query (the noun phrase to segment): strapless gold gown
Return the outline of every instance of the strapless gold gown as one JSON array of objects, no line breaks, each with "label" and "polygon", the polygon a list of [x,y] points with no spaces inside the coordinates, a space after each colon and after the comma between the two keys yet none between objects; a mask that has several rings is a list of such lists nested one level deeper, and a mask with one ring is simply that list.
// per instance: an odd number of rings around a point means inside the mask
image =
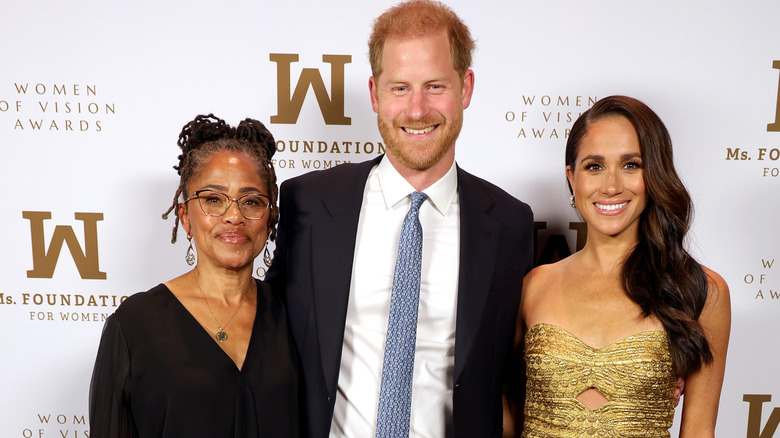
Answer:
[{"label": "strapless gold gown", "polygon": [[[664,331],[650,331],[637,334],[600,349],[590,347],[562,328],[548,324],[537,324],[529,329],[525,337],[527,376],[524,437],[668,437],[674,414],[674,394],[677,380],[672,365],[667,336]],[[577,400],[577,396],[590,387],[596,387],[608,401],[592,411]]]}]

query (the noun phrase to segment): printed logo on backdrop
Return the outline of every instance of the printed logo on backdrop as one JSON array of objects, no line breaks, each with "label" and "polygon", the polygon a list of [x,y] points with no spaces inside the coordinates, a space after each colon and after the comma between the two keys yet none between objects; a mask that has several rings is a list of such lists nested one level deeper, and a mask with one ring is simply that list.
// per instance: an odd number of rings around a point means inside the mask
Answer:
[{"label": "printed logo on backdrop", "polygon": [[743,401],[749,403],[746,438],[770,438],[774,436],[780,422],[780,407],[773,407],[766,405],[766,409],[772,409],[767,421],[762,425],[762,412],[766,404],[771,401],[772,396],[768,394],[744,394]]},{"label": "printed logo on backdrop", "polygon": [[20,436],[24,438],[44,438],[52,436],[63,438],[90,438],[87,417],[85,414],[68,414],[60,413],[56,414],[46,413],[38,413],[33,421],[34,425],[23,428]]},{"label": "printed logo on backdrop", "polygon": [[568,138],[571,126],[578,117],[598,100],[597,96],[568,95],[545,95],[522,95],[521,99],[516,108],[508,110],[504,113],[505,122],[511,124],[514,137],[521,140],[533,140],[564,139]]},{"label": "printed logo on backdrop", "polygon": [[67,246],[82,279],[106,279],[106,273],[99,270],[97,222],[103,220],[103,213],[75,213],[75,218],[83,222],[84,228],[84,247],[83,252],[81,246],[72,227],[61,225],[56,226],[47,250],[45,246],[44,227],[44,221],[51,218],[51,212],[25,211],[22,216],[30,221],[33,262],[33,269],[27,271],[27,278],[52,278],[64,243]]},{"label": "printed logo on backdrop", "polygon": [[[29,222],[33,268],[26,271],[27,278],[52,279],[58,264],[63,262],[63,246],[67,246],[70,256],[69,261],[73,261],[82,280],[107,279],[107,274],[100,270],[98,246],[98,222],[103,220],[103,213],[75,213],[75,219],[83,223],[83,247],[73,227],[64,225],[56,225],[47,246],[45,235],[45,222],[52,218],[52,213],[43,211],[24,211],[21,216]],[[50,290],[51,283],[45,283],[45,291],[36,291],[30,285],[24,291],[0,291],[0,305],[12,307],[22,312],[25,320],[40,322],[62,321],[75,322],[104,322],[113,311],[128,296],[120,296],[109,294],[80,293],[72,290],[54,292]],[[42,283],[29,283],[36,286]]]},{"label": "printed logo on backdrop", "polygon": [[[776,136],[767,136],[767,144],[752,146],[745,145],[731,146],[727,146],[725,152],[725,159],[728,161],[741,162],[745,165],[750,164],[755,173],[763,178],[780,179],[780,139]],[[768,123],[766,131],[771,133],[780,132],[780,60],[776,60],[772,62],[772,67],[778,75],[778,79],[777,83],[772,85],[772,88],[767,87],[767,94],[770,94],[775,102],[775,107],[773,116],[774,122]]]},{"label": "printed logo on backdrop", "polygon": [[320,72],[317,68],[303,68],[294,91],[291,95],[291,64],[299,60],[299,54],[270,54],[270,61],[277,63],[277,115],[271,117],[271,123],[280,124],[296,124],[309,88],[312,88],[325,123],[329,125],[351,125],[351,118],[344,115],[345,101],[345,65],[351,62],[351,55],[322,55],[322,61],[331,65],[331,91],[329,95]]},{"label": "printed logo on backdrop", "polygon": [[762,258],[759,263],[754,263],[756,270],[745,274],[743,280],[746,285],[751,288],[750,293],[755,300],[770,301],[776,301],[780,303],[780,283],[774,275],[773,269],[775,262],[775,258]]},{"label": "printed logo on backdrop", "polygon": [[15,132],[32,133],[38,132],[69,133],[102,132],[105,127],[105,122],[116,115],[116,105],[102,96],[101,89],[95,84],[59,83],[17,81],[9,84],[4,92],[0,92],[0,116],[3,126]]},{"label": "printed logo on backdrop", "polygon": [[[300,114],[305,105],[314,105],[313,98],[318,106],[321,117],[314,120],[300,120],[303,125],[311,126],[321,121],[327,126],[351,126],[351,118],[346,113],[346,93],[345,72],[352,59],[351,55],[322,54],[321,58],[330,76],[330,89],[326,88],[322,69],[309,67],[301,69],[296,79],[293,74],[293,66],[299,62],[300,54],[272,53],[269,56],[271,62],[276,64],[277,80],[277,114],[270,118],[271,124],[294,125],[299,122]],[[384,145],[379,141],[349,138],[330,138],[324,128],[317,137],[307,138],[285,137],[285,131],[274,129],[277,150],[283,158],[275,157],[272,164],[278,169],[299,169],[308,170],[323,169],[347,162],[364,160],[384,153]],[[301,132],[298,129],[286,132]]]},{"label": "printed logo on backdrop", "polygon": [[575,233],[574,246],[570,246],[566,234],[560,232],[552,229],[548,229],[548,223],[545,221],[534,221],[534,244],[537,254],[535,266],[553,263],[563,259],[575,252],[580,250],[584,247],[587,236],[587,226],[585,222],[569,222],[568,229]]},{"label": "printed logo on backdrop", "polygon": [[[778,82],[776,102],[775,117],[774,122],[767,125],[767,131],[772,132],[780,132],[780,75],[778,75]],[[773,63],[773,68],[779,70],[780,70],[780,60],[775,60]]]}]

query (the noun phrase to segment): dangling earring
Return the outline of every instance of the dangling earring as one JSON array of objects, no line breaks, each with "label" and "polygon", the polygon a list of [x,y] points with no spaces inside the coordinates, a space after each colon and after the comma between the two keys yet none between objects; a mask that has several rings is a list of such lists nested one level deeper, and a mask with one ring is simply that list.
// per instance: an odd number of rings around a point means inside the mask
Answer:
[{"label": "dangling earring", "polygon": [[189,246],[186,253],[185,260],[189,266],[191,266],[195,264],[195,254],[192,243],[192,238],[188,233],[187,237],[189,242]]},{"label": "dangling earring", "polygon": [[569,199],[569,204],[571,208],[576,208],[575,199],[574,195],[571,195]]},{"label": "dangling earring", "polygon": [[263,257],[263,261],[266,266],[266,267],[270,267],[272,262],[272,258],[268,248],[268,243],[267,241],[265,248]]}]

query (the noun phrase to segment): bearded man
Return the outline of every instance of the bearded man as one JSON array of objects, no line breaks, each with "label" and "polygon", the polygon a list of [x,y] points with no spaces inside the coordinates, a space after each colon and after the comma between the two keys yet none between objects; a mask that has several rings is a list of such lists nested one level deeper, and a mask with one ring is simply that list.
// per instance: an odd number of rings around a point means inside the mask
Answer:
[{"label": "bearded man", "polygon": [[435,1],[414,0],[390,8],[376,20],[368,46],[372,72],[368,88],[387,154],[369,162],[341,165],[288,180],[280,188],[280,219],[274,260],[266,278],[286,300],[289,322],[301,362],[301,418],[304,437],[500,437],[502,433],[502,392],[507,379],[523,276],[533,265],[533,220],[530,208],[497,187],[462,170],[455,162],[455,146],[474,87],[474,73],[470,68],[474,42],[467,27],[451,9]]}]

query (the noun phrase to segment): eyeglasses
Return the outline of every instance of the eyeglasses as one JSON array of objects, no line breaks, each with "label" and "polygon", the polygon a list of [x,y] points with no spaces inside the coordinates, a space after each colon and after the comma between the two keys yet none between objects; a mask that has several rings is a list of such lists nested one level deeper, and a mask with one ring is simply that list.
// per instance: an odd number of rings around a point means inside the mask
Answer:
[{"label": "eyeglasses", "polygon": [[231,198],[227,194],[213,190],[199,190],[194,192],[193,196],[184,201],[186,203],[197,198],[201,209],[204,214],[217,217],[224,215],[229,209],[231,202],[236,202],[239,210],[246,219],[262,219],[270,207],[270,199],[267,195],[253,193],[244,195],[238,198]]}]

